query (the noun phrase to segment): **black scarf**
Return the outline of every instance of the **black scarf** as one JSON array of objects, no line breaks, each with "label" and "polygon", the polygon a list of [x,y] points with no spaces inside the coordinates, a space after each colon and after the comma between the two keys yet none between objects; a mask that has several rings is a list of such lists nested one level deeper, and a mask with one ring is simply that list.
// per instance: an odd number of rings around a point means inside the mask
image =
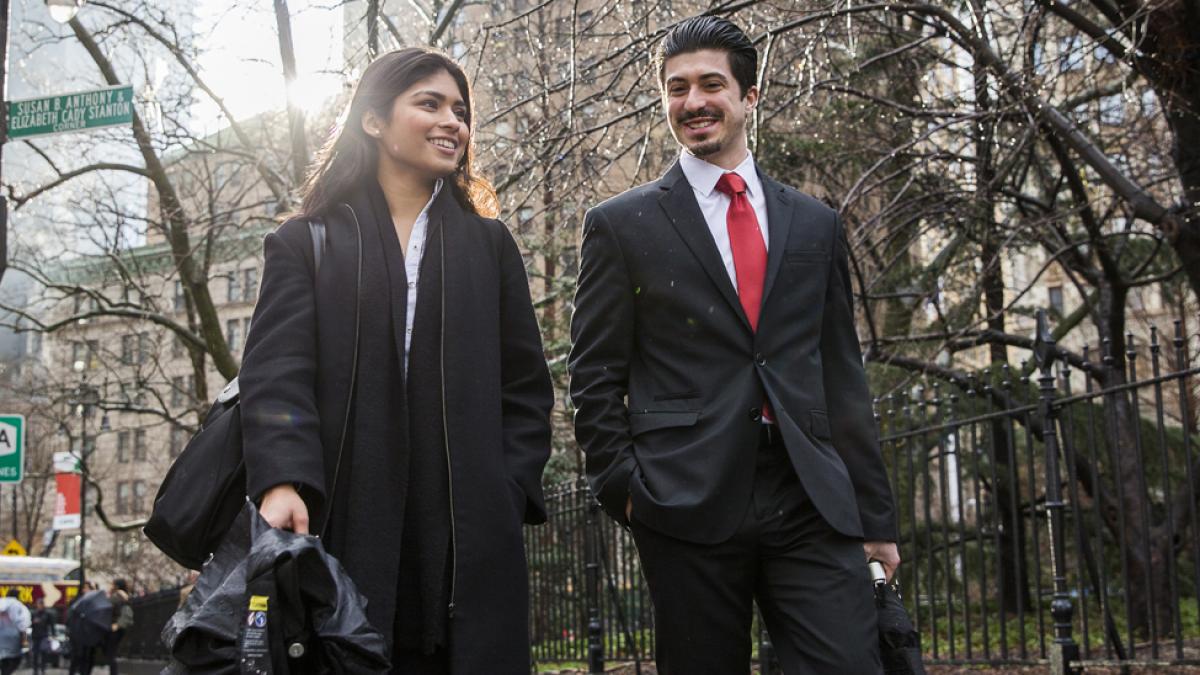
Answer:
[{"label": "black scarf", "polygon": [[[399,572],[396,592],[393,649],[415,649],[427,654],[446,644],[450,579],[450,485],[443,431],[441,380],[442,222],[440,203],[453,197],[445,186],[431,206],[422,262],[407,374],[403,373],[408,292],[404,258],[383,193],[374,180],[350,201],[360,220],[364,242],[364,321],[359,368],[360,382],[374,382],[369,391],[357,391],[353,427],[357,439],[370,438],[369,447],[382,454],[375,463],[356,456],[352,473],[387,471],[393,475],[394,494],[351,497],[371,511],[389,510],[390,530],[348,534],[368,540],[345,543],[364,553],[375,550],[378,564],[396,564]],[[351,477],[346,488],[353,494],[355,481]],[[378,626],[387,635],[387,626]]]}]

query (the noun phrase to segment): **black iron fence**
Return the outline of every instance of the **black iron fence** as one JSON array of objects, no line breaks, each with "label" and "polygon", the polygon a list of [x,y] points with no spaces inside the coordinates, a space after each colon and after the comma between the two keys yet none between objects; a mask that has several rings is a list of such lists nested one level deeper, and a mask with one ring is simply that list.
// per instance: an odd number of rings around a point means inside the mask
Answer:
[{"label": "black iron fence", "polygon": [[132,598],[130,603],[134,610],[134,625],[126,633],[119,647],[119,655],[123,658],[166,661],[170,656],[161,640],[162,629],[180,604],[181,596],[179,588],[172,588]]},{"label": "black iron fence", "polygon": [[[1121,343],[1075,353],[1057,348],[1040,317],[1035,365],[1001,368],[984,378],[925,379],[876,404],[881,440],[899,508],[902,556],[900,582],[929,663],[1006,665],[1049,664],[1057,673],[1088,665],[1200,665],[1200,544],[1196,516],[1200,474],[1196,400],[1200,369],[1189,366],[1188,346],[1177,323],[1169,345],[1153,329],[1144,344],[1129,334]],[[645,661],[653,658],[653,619],[631,537],[598,510],[582,482],[570,482],[549,492],[550,523],[526,531],[531,583],[532,658],[536,662],[582,662],[594,668],[603,660]]]}]

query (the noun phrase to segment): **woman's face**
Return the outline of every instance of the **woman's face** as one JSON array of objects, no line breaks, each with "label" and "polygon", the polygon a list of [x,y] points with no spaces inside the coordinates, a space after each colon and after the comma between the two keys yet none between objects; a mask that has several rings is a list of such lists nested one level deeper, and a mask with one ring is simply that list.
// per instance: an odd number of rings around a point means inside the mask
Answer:
[{"label": "woman's face", "polygon": [[413,172],[431,179],[447,176],[454,172],[466,151],[469,138],[469,129],[466,123],[467,107],[453,77],[444,69],[417,82],[393,100],[389,118],[381,121],[373,112],[365,113],[362,122],[363,130],[377,141],[381,162],[392,162],[400,169]]}]

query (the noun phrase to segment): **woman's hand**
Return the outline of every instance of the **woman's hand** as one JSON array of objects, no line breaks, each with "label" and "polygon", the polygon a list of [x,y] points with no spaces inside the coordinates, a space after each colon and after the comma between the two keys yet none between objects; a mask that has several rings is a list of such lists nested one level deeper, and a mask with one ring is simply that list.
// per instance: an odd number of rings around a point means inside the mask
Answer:
[{"label": "woman's hand", "polygon": [[267,490],[264,494],[259,512],[263,519],[272,527],[291,530],[298,534],[308,534],[309,517],[306,505],[292,484],[279,484]]}]

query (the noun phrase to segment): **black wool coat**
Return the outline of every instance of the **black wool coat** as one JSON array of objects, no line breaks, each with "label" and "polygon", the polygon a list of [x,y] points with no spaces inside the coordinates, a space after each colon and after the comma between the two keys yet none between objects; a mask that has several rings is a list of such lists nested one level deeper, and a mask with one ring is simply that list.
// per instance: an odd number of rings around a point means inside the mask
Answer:
[{"label": "black wool coat", "polygon": [[[309,508],[312,532],[321,532],[330,503],[328,545],[368,599],[368,619],[390,639],[393,629],[406,476],[393,439],[372,437],[361,422],[396,415],[368,393],[388,388],[402,373],[363,362],[353,369],[356,324],[361,327],[360,344],[395,339],[378,298],[388,298],[387,289],[373,288],[388,277],[369,267],[381,261],[367,212],[352,200],[325,213],[326,244],[315,282],[312,239],[306,220],[292,219],[265,238],[262,282],[240,374],[248,494],[256,499],[272,485],[296,483]],[[529,660],[527,568],[520,524],[546,521],[541,475],[550,450],[550,412],[554,396],[520,252],[503,223],[466,213],[445,188],[432,204],[425,257],[438,256],[443,268],[438,289],[420,288],[421,302],[440,302],[445,309],[440,362],[408,364],[442,380],[452,520],[450,651],[453,673],[527,673]],[[353,370],[357,373],[351,407],[346,406]],[[344,434],[346,439],[340,467],[338,449]],[[338,486],[329,500],[336,473]],[[365,267],[359,279],[359,256]]]}]

